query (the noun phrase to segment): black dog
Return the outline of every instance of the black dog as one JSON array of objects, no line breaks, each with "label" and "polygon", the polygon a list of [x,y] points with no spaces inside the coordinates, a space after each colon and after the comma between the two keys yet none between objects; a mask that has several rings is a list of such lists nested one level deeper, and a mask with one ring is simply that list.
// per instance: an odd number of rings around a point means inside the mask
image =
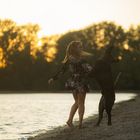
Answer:
[{"label": "black dog", "polygon": [[113,47],[108,46],[102,58],[96,61],[94,67],[93,73],[95,79],[98,83],[101,88],[102,97],[101,98],[99,104],[99,116],[98,121],[96,125],[99,126],[100,123],[103,117],[103,113],[105,109],[106,110],[108,117],[108,125],[111,125],[111,111],[114,104],[115,98],[114,82],[113,80],[111,68],[111,64],[114,62],[118,62],[118,59],[114,59],[112,55],[111,54]]}]

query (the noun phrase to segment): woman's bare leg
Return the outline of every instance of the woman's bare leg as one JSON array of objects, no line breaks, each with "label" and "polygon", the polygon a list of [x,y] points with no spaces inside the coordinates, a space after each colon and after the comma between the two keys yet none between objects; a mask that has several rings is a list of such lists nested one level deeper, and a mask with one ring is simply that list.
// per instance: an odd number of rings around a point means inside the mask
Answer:
[{"label": "woman's bare leg", "polygon": [[82,123],[85,110],[85,102],[86,92],[83,90],[81,90],[80,93],[76,94],[78,95],[78,106],[79,120],[79,128],[82,128]]},{"label": "woman's bare leg", "polygon": [[72,121],[73,123],[73,118],[78,108],[78,99],[76,91],[73,91],[73,95],[75,102],[72,106],[70,112],[69,117],[67,123],[68,126],[71,127],[73,126]]}]

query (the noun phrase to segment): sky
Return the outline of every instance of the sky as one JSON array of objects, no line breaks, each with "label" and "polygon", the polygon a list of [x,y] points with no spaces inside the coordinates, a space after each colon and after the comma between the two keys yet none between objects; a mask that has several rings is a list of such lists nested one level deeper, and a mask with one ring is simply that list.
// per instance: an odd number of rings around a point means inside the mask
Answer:
[{"label": "sky", "polygon": [[17,23],[18,24],[23,24],[32,23],[39,24],[41,28],[40,35],[50,35],[55,34],[64,33],[71,30],[75,30],[86,27],[86,26],[103,21],[113,21],[121,25],[125,28],[127,28],[132,24],[136,25],[140,23],[140,0],[0,0],[0,19],[11,19]]}]

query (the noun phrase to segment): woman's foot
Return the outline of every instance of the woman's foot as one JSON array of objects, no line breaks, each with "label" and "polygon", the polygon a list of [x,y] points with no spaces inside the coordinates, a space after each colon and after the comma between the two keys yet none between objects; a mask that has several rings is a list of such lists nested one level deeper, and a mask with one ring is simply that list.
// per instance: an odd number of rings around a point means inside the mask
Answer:
[{"label": "woman's foot", "polygon": [[66,123],[71,129],[73,127],[73,123],[68,121]]}]

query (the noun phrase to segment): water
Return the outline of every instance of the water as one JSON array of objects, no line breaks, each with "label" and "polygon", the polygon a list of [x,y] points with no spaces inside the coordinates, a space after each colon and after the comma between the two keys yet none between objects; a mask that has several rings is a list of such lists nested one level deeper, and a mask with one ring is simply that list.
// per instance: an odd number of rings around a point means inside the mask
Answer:
[{"label": "water", "polygon": [[[0,140],[15,140],[30,137],[28,136],[33,136],[43,132],[43,131],[52,129],[60,125],[61,125],[65,124],[66,120],[67,120],[70,108],[73,102],[73,99],[71,94],[64,94],[56,93],[58,94],[53,94],[49,93],[51,94],[0,94]],[[98,105],[99,99],[101,95],[97,94],[93,93],[95,94],[87,94],[86,101],[86,108],[85,117],[87,117],[93,114],[97,114]],[[127,100],[135,96],[135,94],[127,94],[123,93],[125,94],[116,94],[116,102]],[[78,116],[76,113],[75,120],[77,120]]]}]

